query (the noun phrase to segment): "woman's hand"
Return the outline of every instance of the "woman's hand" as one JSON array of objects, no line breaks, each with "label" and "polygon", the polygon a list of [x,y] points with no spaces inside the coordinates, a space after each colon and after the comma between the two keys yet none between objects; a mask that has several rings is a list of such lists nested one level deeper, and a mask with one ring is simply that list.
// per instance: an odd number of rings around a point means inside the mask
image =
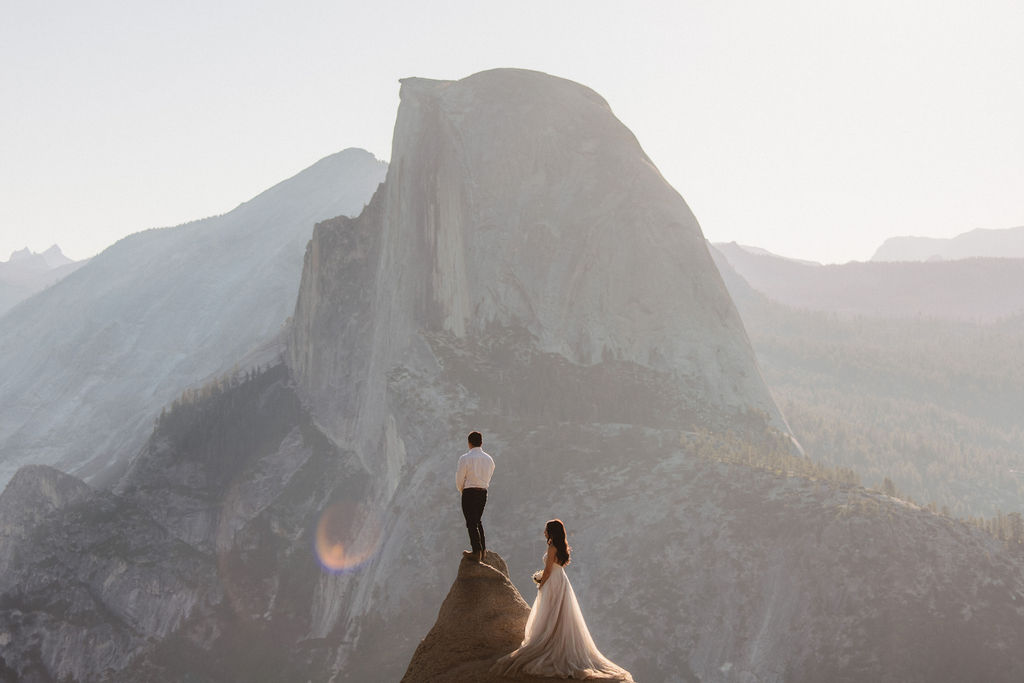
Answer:
[{"label": "woman's hand", "polygon": [[549,545],[548,550],[545,556],[545,566],[540,580],[538,584],[538,590],[540,590],[548,579],[555,563],[556,553],[556,549],[553,545]]}]

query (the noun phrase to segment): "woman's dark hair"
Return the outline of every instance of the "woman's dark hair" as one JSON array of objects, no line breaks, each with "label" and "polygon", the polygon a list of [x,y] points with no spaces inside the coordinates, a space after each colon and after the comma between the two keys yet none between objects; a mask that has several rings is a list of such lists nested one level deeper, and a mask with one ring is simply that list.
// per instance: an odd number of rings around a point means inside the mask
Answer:
[{"label": "woman's dark hair", "polygon": [[566,540],[566,532],[562,521],[558,519],[554,519],[547,522],[545,529],[551,543],[556,549],[556,560],[559,565],[566,566],[570,561],[570,555],[571,549]]}]

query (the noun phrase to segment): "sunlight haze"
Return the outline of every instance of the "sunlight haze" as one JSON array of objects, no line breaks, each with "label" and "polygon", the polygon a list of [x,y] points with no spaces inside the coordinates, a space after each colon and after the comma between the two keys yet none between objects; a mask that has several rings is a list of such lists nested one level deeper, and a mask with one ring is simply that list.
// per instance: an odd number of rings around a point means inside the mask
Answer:
[{"label": "sunlight haze", "polygon": [[33,3],[7,2],[0,38],[2,109],[0,113],[0,261],[25,245],[38,252],[57,242],[73,260],[92,256],[126,234],[221,214],[333,152],[358,146],[388,160],[400,77],[458,79],[495,66],[534,69],[580,82],[599,92],[694,211],[707,239],[756,245],[787,256],[830,262],[868,259],[885,238],[906,234],[948,237],[976,228],[1007,228],[1024,224],[1024,138],[1019,121],[1024,120],[1024,7],[1019,3],[834,2],[610,3],[302,3]]}]

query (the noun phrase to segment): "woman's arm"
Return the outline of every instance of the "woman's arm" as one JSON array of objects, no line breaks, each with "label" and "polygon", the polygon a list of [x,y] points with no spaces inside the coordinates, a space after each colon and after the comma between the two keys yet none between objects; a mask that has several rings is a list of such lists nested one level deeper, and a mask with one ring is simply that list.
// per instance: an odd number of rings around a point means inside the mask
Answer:
[{"label": "woman's arm", "polygon": [[548,579],[555,563],[556,549],[553,545],[548,547],[548,550],[545,556],[545,565],[538,587],[539,590]]}]

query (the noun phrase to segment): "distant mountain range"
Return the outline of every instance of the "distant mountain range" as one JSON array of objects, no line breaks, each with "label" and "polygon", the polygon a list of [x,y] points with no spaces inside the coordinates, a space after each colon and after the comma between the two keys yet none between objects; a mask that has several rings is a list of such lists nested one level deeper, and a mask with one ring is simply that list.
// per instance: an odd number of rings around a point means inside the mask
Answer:
[{"label": "distant mountain range", "polygon": [[364,150],[349,149],[326,158],[223,215],[169,228],[143,231],[120,240],[66,278],[11,310],[0,321],[0,482],[4,482],[25,463],[50,464],[87,478],[135,453],[145,441],[160,410],[188,387],[244,364],[247,353],[260,348],[262,362],[273,362],[279,352],[273,342],[294,307],[305,248],[315,224],[330,217],[358,214],[383,179],[387,165]]},{"label": "distant mountain range", "polygon": [[74,261],[66,257],[56,244],[41,253],[35,253],[26,248],[13,252],[8,261],[0,262],[0,317],[17,304],[45,288],[54,284],[87,263],[88,259],[81,261]]},{"label": "distant mountain range", "polygon": [[958,235],[952,238],[939,238],[904,236],[890,238],[881,245],[872,257],[870,261],[925,261],[954,260],[981,257],[1004,258],[1024,258],[1024,226],[1007,229],[978,229]]},{"label": "distant mountain range", "polygon": [[[1024,512],[1024,451],[1024,367],[1019,363],[1024,342],[1024,315],[986,322],[870,314],[840,315],[833,309],[807,310],[780,303],[750,285],[732,264],[737,263],[750,275],[751,263],[786,271],[794,267],[784,259],[739,253],[731,263],[717,247],[711,250],[756,351],[761,370],[808,457],[829,465],[852,468],[868,486],[881,488],[887,477],[905,494],[962,518],[996,517],[999,513]],[[955,264],[872,264],[894,268],[947,267]]]},{"label": "distant mountain range", "polygon": [[762,249],[738,245],[734,243],[714,243],[715,248],[752,287],[774,300],[792,307],[848,315],[933,318],[949,320],[990,322],[1024,312],[1024,259],[1002,258],[968,258],[959,260],[922,262],[854,262],[838,265],[825,265],[778,256]]}]

